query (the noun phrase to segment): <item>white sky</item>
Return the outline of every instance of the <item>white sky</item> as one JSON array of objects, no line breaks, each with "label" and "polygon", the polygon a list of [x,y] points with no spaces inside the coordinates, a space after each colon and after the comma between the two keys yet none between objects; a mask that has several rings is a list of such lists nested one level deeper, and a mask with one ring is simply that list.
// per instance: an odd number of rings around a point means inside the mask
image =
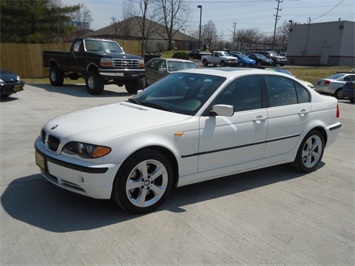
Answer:
[{"label": "white sky", "polygon": [[[185,27],[184,27],[186,34],[198,30],[200,15],[200,10],[196,5],[202,5],[202,25],[212,20],[216,26],[219,34],[223,33],[225,39],[231,38],[233,30],[233,23],[236,23],[236,30],[241,29],[257,29],[261,32],[268,34],[273,34],[275,21],[277,4],[277,0],[186,0],[191,10],[191,14]],[[299,23],[307,23],[310,17],[312,23],[336,21],[340,18],[342,20],[355,21],[355,0],[283,0],[280,4],[279,18],[277,26],[281,26],[284,21],[292,20]],[[111,19],[113,16],[122,21],[122,7],[124,0],[61,0],[63,5],[73,5],[81,3],[85,5],[91,12],[93,20],[91,23],[91,29],[98,30],[111,24]]]}]

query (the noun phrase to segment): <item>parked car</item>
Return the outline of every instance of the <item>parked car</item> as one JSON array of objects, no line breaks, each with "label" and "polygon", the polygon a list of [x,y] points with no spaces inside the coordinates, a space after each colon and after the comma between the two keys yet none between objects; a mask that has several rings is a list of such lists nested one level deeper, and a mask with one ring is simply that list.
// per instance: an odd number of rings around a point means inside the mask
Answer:
[{"label": "parked car", "polygon": [[152,84],[163,77],[169,74],[183,69],[198,68],[200,67],[197,64],[192,61],[180,59],[168,58],[153,58],[145,64],[145,70],[146,86]]},{"label": "parked car", "polygon": [[[288,70],[284,68],[267,68],[267,70],[275,71],[278,72],[293,76],[294,77],[296,76],[293,74]],[[312,89],[314,89],[314,85],[310,82],[304,80],[298,79],[301,83],[307,86]]]},{"label": "parked car", "polygon": [[229,52],[225,51],[215,51],[209,56],[203,56],[202,55],[201,60],[204,66],[208,66],[210,64],[214,65],[212,66],[216,66],[218,65],[222,67],[229,66],[237,66],[238,62],[238,59],[235,57],[230,55]]},{"label": "parked car", "polygon": [[99,199],[111,199],[124,210],[135,213],[142,213],[151,211],[158,207],[167,197],[172,188],[279,164],[290,163],[298,170],[308,172],[315,170],[322,158],[324,149],[334,142],[341,126],[337,99],[321,95],[301,84],[295,78],[278,73],[259,69],[239,68],[229,68],[209,69],[204,68],[184,70],[173,73],[160,80],[126,101],[77,111],[57,116],[44,124],[38,137],[35,142],[35,154],[36,162],[45,178],[52,183],[64,189],[83,195]]},{"label": "parked car", "polygon": [[245,55],[240,53],[231,52],[231,55],[237,58],[238,60],[238,66],[244,67],[245,66],[252,66],[256,65],[256,61]]},{"label": "parked car", "polygon": [[329,94],[327,95],[332,95],[338,99],[343,99],[344,97],[342,90],[344,85],[347,81],[354,81],[355,79],[355,74],[349,73],[337,73],[332,75],[325,78],[319,79],[316,80],[314,86],[316,91],[320,93]]},{"label": "parked car", "polygon": [[278,52],[272,51],[262,51],[264,52],[260,52],[260,53],[273,60],[273,66],[276,66],[278,63],[280,66],[284,66],[286,64],[287,60],[288,59],[284,56],[281,56],[276,53]]},{"label": "parked car", "polygon": [[18,92],[24,90],[24,88],[25,82],[21,80],[20,76],[19,76],[15,73],[8,71],[4,70],[0,70],[0,81],[1,93],[1,97],[6,97],[10,95]]},{"label": "parked car", "polygon": [[350,102],[354,103],[355,93],[355,81],[349,81],[345,83],[342,92],[343,92],[343,96],[349,100]]},{"label": "parked car", "polygon": [[201,60],[202,55],[203,56],[210,55],[212,54],[210,52],[202,51],[199,49],[195,49],[193,50],[188,54],[190,58],[195,59]]},{"label": "parked car", "polygon": [[262,65],[273,66],[274,64],[273,60],[259,53],[251,53],[247,54],[249,58],[255,60],[257,65]]}]

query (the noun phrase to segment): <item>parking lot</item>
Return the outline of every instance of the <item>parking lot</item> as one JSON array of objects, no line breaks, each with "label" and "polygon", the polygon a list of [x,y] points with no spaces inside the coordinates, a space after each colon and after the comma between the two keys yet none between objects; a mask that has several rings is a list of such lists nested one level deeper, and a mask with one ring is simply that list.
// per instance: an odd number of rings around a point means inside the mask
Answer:
[{"label": "parking lot", "polygon": [[109,201],[91,199],[66,191],[47,182],[41,175],[34,159],[34,140],[39,134],[44,122],[57,115],[82,108],[125,100],[129,97],[125,90],[114,85],[106,86],[103,94],[98,96],[88,95],[84,85],[65,85],[61,88],[48,85],[26,85],[25,90],[0,102],[1,136],[1,214],[0,218],[1,238],[0,265],[54,265],[58,264],[73,265],[109,264],[124,265],[342,265],[355,265],[355,206],[354,181],[355,105],[346,100],[339,100],[342,127],[336,143],[325,150],[323,161],[317,171],[307,174],[300,173],[285,165],[255,171],[179,188],[173,191],[165,203],[155,212],[144,215],[131,215],[122,211]]}]

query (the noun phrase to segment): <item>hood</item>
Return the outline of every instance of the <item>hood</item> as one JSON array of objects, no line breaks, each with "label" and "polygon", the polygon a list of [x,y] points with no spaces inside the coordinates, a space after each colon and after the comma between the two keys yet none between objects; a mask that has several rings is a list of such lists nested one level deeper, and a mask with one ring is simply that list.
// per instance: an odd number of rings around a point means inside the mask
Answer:
[{"label": "hood", "polygon": [[0,79],[1,79],[5,82],[13,82],[18,80],[18,75],[12,72],[10,72],[5,70],[1,70],[0,73]]},{"label": "hood", "polygon": [[111,138],[150,128],[158,127],[164,125],[178,122],[189,118],[190,116],[183,115],[146,107],[126,102],[112,104],[94,107],[65,114],[54,118],[50,120],[44,125],[44,129],[50,134],[62,139],[82,141],[82,142],[99,143]]}]

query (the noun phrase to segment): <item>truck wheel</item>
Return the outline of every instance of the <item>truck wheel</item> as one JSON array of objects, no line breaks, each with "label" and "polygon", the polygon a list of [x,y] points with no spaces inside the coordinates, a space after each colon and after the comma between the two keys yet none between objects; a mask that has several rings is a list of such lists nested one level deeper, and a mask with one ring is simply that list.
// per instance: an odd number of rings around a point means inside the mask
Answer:
[{"label": "truck wheel", "polygon": [[97,71],[90,71],[85,75],[86,86],[88,93],[94,95],[98,95],[102,93],[104,89],[104,81],[100,75]]},{"label": "truck wheel", "polygon": [[145,87],[145,79],[143,78],[139,78],[141,79],[127,81],[125,84],[126,90],[129,94],[136,94],[139,90],[143,90]]},{"label": "truck wheel", "polygon": [[49,74],[49,79],[52,86],[62,86],[64,81],[64,75],[63,71],[59,70],[60,69],[56,66],[51,66]]},{"label": "truck wheel", "polygon": [[221,61],[220,64],[221,67],[225,67],[226,65],[227,64],[223,61]]},{"label": "truck wheel", "polygon": [[204,59],[203,62],[203,66],[207,67],[208,65],[208,63],[206,59]]}]

